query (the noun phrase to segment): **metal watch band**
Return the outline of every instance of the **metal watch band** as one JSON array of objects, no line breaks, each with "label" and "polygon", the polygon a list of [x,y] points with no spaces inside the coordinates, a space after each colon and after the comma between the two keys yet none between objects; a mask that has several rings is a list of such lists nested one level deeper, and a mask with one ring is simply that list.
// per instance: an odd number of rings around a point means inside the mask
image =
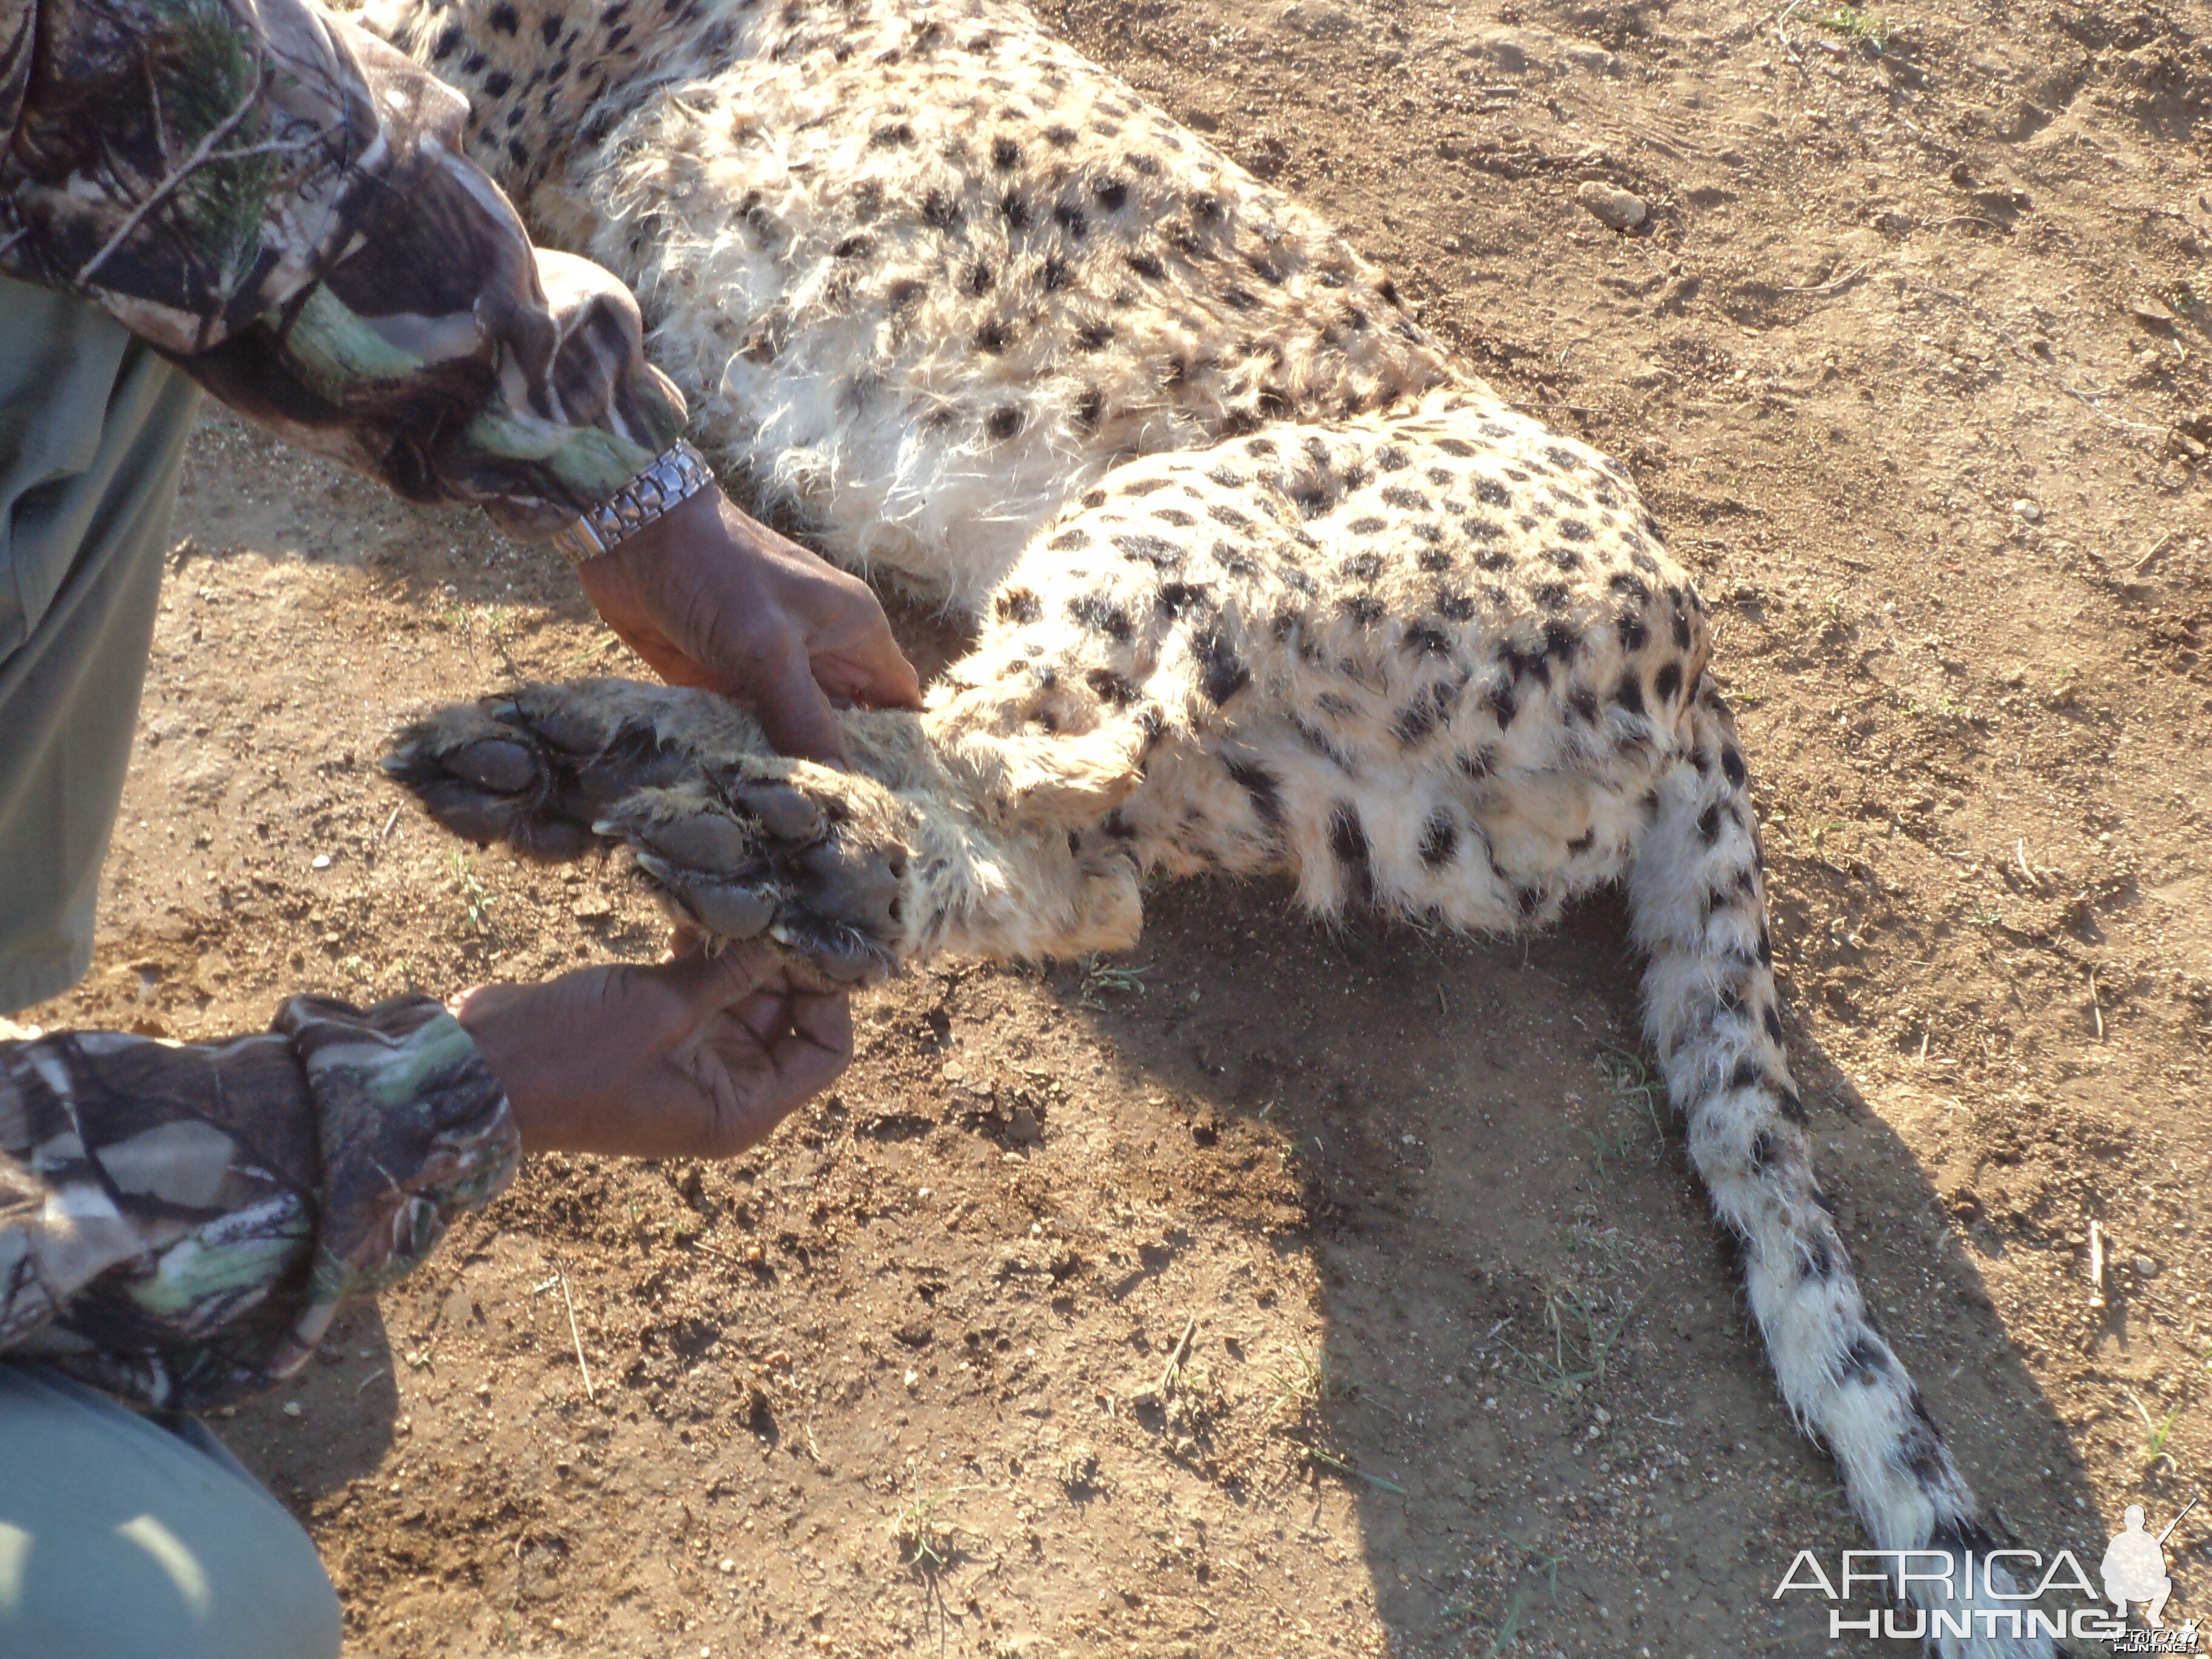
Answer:
[{"label": "metal watch band", "polygon": [[714,476],[704,457],[686,441],[678,440],[613,495],[572,521],[552,538],[553,544],[573,565],[580,565],[610,550],[714,482]]}]

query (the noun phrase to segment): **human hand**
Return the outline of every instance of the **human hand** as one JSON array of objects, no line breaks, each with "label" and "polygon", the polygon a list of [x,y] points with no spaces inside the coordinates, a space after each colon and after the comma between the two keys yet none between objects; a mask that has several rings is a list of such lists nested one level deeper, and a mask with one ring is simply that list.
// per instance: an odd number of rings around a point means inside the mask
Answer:
[{"label": "human hand", "polygon": [[670,684],[707,688],[733,697],[752,708],[769,741],[785,754],[841,764],[848,757],[832,702],[883,708],[919,707],[919,678],[896,647],[879,602],[864,583],[747,517],[710,486],[578,569],[586,594],[610,626]]},{"label": "human hand", "polygon": [[698,951],[656,966],[617,965],[580,969],[539,986],[495,985],[467,992],[453,1010],[507,1094],[526,1151],[567,1151],[645,1157],[730,1157],[757,1145],[790,1112],[835,1080],[850,1061],[854,1038],[848,997],[793,992],[774,950],[746,944],[711,957]]}]

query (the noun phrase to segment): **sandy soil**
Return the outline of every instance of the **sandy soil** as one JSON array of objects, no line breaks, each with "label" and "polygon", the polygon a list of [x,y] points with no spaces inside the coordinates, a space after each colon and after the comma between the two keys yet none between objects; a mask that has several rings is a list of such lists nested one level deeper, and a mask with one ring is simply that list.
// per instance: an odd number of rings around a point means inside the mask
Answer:
[{"label": "sandy soil", "polygon": [[[842,1087],[751,1157],[717,1168],[545,1159],[380,1307],[350,1318],[296,1388],[220,1425],[316,1531],[363,1654],[1811,1655],[1832,1650],[1822,1608],[1768,1596],[1795,1552],[1857,1541],[1831,1472],[1778,1405],[1672,1124],[1642,1091],[1620,913],[1603,904],[1527,948],[1298,920],[1276,890],[1195,885],[1157,893],[1144,947],[1112,963],[926,972],[864,1000],[860,1057]],[[1886,5],[1880,13],[1562,0],[1057,0],[1053,21],[1194,127],[1336,218],[1506,393],[1630,462],[1722,619],[1719,658],[1760,780],[1790,1029],[1823,1164],[1875,1303],[1999,1522],[2031,1547],[2096,1551],[2129,1501],[2170,1514],[2212,1457],[2203,1097],[2212,1028],[2212,665],[2211,434],[2212,31],[2182,4]],[[370,762],[406,710],[526,676],[620,670],[565,577],[469,516],[416,514],[212,415],[197,435],[96,972],[32,1019],[202,1036],[258,1026],[297,988],[371,998],[650,952],[659,930],[611,872],[540,872],[461,853],[398,805]],[[2170,1541],[2180,1614],[2212,1611],[2212,1521]],[[1577,203],[1589,179],[1635,191],[1651,217],[1620,235]],[[2090,1220],[2112,1241],[2101,1310],[2085,1268]],[[932,661],[954,643],[903,612],[901,630]]]}]

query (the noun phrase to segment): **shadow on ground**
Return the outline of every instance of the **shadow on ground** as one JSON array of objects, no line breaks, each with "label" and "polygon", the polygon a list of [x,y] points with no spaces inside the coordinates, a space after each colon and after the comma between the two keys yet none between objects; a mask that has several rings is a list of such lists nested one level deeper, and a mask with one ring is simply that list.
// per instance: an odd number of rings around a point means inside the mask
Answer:
[{"label": "shadow on ground", "polygon": [[[1155,896],[1139,959],[1160,981],[1205,987],[1170,1018],[1155,1006],[1098,1016],[1130,1058],[1214,1111],[1264,1115],[1302,1174],[1328,1331],[1307,1436],[1316,1478],[1351,1486],[1379,1613],[1404,1653],[1500,1652],[1525,1638],[1565,1651],[1665,1655],[1830,1652],[1826,1606],[1813,1596],[1772,1597],[1796,1552],[1866,1547],[1830,1462],[1791,1425],[1741,1300],[1740,1281],[1685,1155],[1679,1127],[1636,1060],[1636,988],[1622,906],[1603,896],[1523,949],[1366,921],[1329,929],[1289,916],[1287,892],[1197,884]],[[2070,1546],[2094,1569],[2103,1543],[2061,1421],[2007,1339],[1975,1267],[1954,1247],[1929,1177],[1869,1102],[1795,1030],[1792,1054],[1812,1112],[1815,1150],[1869,1297],[2002,1531],[2046,1553]]]}]

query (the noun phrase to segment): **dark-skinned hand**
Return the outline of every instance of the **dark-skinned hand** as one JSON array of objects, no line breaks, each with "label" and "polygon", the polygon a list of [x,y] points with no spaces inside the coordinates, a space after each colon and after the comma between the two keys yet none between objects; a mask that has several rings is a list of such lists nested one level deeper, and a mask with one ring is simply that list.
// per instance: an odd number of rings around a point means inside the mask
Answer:
[{"label": "dark-skinned hand", "polygon": [[879,602],[865,584],[746,516],[710,486],[578,569],[586,594],[608,624],[668,683],[725,693],[753,710],[769,741],[784,754],[838,764],[848,759],[833,704],[888,708],[919,707],[920,681],[896,643]]},{"label": "dark-skinned hand", "polygon": [[848,998],[794,992],[785,982],[780,957],[768,947],[748,944],[712,957],[698,951],[656,965],[611,965],[576,970],[539,986],[499,984],[474,989],[457,1000],[453,1011],[507,1093],[526,1152],[563,1151],[644,1157],[730,1158],[761,1142],[787,1115],[831,1083],[851,1060],[854,1037]]}]

